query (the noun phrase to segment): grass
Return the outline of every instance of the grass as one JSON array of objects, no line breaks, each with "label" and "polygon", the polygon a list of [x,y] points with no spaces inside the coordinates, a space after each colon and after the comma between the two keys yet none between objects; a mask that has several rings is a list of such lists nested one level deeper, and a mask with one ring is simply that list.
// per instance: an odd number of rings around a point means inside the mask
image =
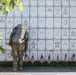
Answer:
[{"label": "grass", "polygon": [[[43,65],[39,62],[41,61],[35,61],[33,65],[31,62],[26,62],[28,63],[24,62],[23,61],[23,66],[26,67],[76,67],[76,62],[63,62],[61,61],[57,63],[54,61],[49,64],[46,62],[43,63]],[[0,67],[12,67],[12,62],[8,61],[2,61],[4,62],[0,62]]]}]

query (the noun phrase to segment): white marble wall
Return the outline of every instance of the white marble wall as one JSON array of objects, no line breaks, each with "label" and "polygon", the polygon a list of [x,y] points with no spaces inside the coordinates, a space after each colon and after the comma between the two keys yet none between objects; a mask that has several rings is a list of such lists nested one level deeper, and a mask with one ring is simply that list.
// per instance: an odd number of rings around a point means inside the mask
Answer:
[{"label": "white marble wall", "polygon": [[21,23],[28,26],[29,30],[29,44],[27,54],[31,57],[33,54],[35,59],[36,60],[40,60],[40,57],[42,53],[43,55],[46,60],[48,59],[48,55],[52,56],[51,57],[51,60],[54,61],[56,60],[57,55],[59,55],[59,58],[62,62],[64,59],[65,54],[67,54],[67,61],[70,61],[71,59],[72,54],[75,53],[75,58],[76,56],[76,0],[22,0],[24,7],[24,11],[22,12],[21,13],[18,7],[16,7],[17,12],[11,12],[6,16],[2,15],[2,13],[0,13],[0,31],[2,31],[5,33],[2,36],[4,37],[4,41],[3,41],[2,45],[6,50],[6,54],[3,55],[0,51],[0,61],[10,61],[12,60],[11,53],[11,47],[10,47],[7,45],[5,45],[5,42],[9,40],[9,36],[13,28],[14,27],[19,23]]}]

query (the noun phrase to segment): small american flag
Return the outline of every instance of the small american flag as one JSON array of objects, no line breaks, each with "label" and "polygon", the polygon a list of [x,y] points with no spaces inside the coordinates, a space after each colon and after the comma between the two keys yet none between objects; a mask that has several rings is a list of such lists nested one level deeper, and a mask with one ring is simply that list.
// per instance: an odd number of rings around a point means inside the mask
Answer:
[{"label": "small american flag", "polygon": [[45,60],[42,54],[40,60],[41,63],[45,62]]},{"label": "small american flag", "polygon": [[59,56],[57,56],[56,62],[59,62]]},{"label": "small american flag", "polygon": [[51,63],[51,59],[49,54],[48,59],[48,63],[50,64]]},{"label": "small american flag", "polygon": [[30,61],[30,60],[29,56],[25,53],[25,55],[24,59],[26,62]]},{"label": "small american flag", "polygon": [[75,54],[73,54],[71,58],[71,61],[75,61]]},{"label": "small american flag", "polygon": [[35,60],[34,61],[34,57],[33,54],[30,60],[33,64]]},{"label": "small american flag", "polygon": [[67,54],[65,54],[64,61],[68,60],[67,59]]}]

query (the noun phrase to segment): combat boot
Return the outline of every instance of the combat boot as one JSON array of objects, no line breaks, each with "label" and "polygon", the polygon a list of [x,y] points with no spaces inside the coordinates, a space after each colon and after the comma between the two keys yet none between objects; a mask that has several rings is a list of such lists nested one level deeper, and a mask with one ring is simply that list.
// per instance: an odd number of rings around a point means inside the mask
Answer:
[{"label": "combat boot", "polygon": [[15,68],[13,68],[12,71],[17,71],[17,69]]},{"label": "combat boot", "polygon": [[21,72],[23,68],[21,67],[19,69]]}]

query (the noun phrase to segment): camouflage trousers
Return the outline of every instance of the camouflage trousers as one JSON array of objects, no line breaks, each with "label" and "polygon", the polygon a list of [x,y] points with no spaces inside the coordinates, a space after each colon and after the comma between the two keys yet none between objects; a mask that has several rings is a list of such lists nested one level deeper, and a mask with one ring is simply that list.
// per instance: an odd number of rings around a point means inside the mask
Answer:
[{"label": "camouflage trousers", "polygon": [[22,68],[23,64],[23,60],[24,50],[24,44],[19,44],[21,45],[16,44],[12,44],[12,53],[11,54],[13,58],[13,69],[17,69],[18,67],[21,68]]}]

